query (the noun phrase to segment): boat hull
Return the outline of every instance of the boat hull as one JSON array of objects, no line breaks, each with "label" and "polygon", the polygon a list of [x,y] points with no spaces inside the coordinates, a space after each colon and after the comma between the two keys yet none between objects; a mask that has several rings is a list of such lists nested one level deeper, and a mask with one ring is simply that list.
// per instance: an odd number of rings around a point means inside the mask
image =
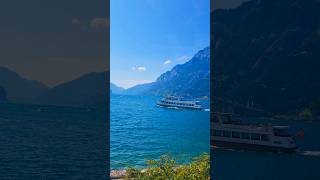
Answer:
[{"label": "boat hull", "polygon": [[220,148],[233,149],[237,149],[254,151],[258,151],[273,152],[278,152],[291,153],[295,153],[297,149],[297,147],[283,147],[269,146],[263,145],[251,144],[245,143],[231,142],[216,140],[212,140],[211,143],[211,147],[215,148],[216,147]]},{"label": "boat hull", "polygon": [[179,106],[175,106],[171,105],[161,104],[157,103],[157,105],[161,107],[165,107],[170,108],[170,107],[175,108],[188,109],[199,110],[203,110],[203,108],[199,107],[193,107]]}]

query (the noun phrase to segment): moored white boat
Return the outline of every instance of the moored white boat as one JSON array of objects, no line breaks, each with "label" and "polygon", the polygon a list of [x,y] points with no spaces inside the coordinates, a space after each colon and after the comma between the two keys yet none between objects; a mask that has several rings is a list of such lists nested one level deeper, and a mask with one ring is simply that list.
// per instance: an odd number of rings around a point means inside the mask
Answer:
[{"label": "moored white boat", "polygon": [[[253,124],[245,123],[240,122],[242,121],[236,121],[231,119],[232,114],[214,114],[214,120],[211,124],[212,131],[211,132],[211,145],[214,147],[233,149],[262,150],[260,151],[286,152],[296,152],[297,146],[292,135],[289,134],[288,130],[288,126],[257,125]],[[223,120],[222,116],[228,116]]]},{"label": "moored white boat", "polygon": [[199,110],[203,109],[200,103],[200,101],[190,100],[186,100],[181,97],[169,96],[166,97],[162,99],[158,102],[157,103],[158,106],[165,107],[183,108],[186,109],[195,109]]}]

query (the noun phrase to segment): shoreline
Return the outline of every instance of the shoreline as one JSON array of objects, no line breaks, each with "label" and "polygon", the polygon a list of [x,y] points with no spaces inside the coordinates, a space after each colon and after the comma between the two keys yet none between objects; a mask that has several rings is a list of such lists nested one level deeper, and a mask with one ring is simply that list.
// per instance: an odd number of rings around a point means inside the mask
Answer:
[{"label": "shoreline", "polygon": [[126,170],[111,170],[110,173],[110,179],[123,179],[127,174],[126,175]]}]

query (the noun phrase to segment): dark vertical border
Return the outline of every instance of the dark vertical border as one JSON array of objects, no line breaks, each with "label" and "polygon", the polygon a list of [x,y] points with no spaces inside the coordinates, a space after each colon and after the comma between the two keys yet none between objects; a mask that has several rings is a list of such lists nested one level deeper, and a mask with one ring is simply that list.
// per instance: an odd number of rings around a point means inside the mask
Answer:
[{"label": "dark vertical border", "polygon": [[102,146],[105,148],[106,154],[105,158],[106,168],[106,178],[107,180],[110,174],[110,0],[99,0],[99,16],[104,19],[106,24],[102,28],[102,29],[99,33],[99,51],[98,49],[99,55],[99,61],[105,62],[106,64],[107,69],[106,70],[107,82],[105,82],[106,87],[106,91],[103,93],[106,93],[106,101],[103,101],[107,104],[104,107],[106,108],[105,115],[106,125],[105,123],[106,135],[107,136],[103,135],[103,137],[106,137],[105,144],[106,142],[106,146]]},{"label": "dark vertical border", "polygon": [[106,31],[105,43],[106,56],[107,70],[107,74],[108,78],[107,79],[106,85],[107,101],[106,99],[107,107],[106,113],[107,129],[106,127],[107,135],[107,147],[106,151],[107,155],[107,162],[106,160],[107,166],[107,177],[109,177],[110,173],[110,0],[102,0],[107,4],[103,7],[106,7],[106,18],[107,22]]},{"label": "dark vertical border", "polygon": [[213,75],[214,69],[213,50],[213,22],[212,24],[213,16],[213,1],[215,0],[210,0],[210,175],[211,179],[214,179],[213,169],[214,167],[213,165],[214,157],[212,145],[213,139],[212,140],[213,128],[213,122],[214,104],[214,90]]}]

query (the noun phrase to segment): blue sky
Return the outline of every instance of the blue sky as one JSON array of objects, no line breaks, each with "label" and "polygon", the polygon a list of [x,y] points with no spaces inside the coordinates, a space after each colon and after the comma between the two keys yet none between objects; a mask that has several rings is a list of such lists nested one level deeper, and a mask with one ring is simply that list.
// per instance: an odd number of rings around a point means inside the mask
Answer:
[{"label": "blue sky", "polygon": [[210,0],[110,0],[111,7],[110,18],[110,44],[111,82],[126,88],[139,84],[155,81],[159,75],[169,70],[177,64],[181,64],[189,60],[195,53],[209,45],[210,35]]}]

